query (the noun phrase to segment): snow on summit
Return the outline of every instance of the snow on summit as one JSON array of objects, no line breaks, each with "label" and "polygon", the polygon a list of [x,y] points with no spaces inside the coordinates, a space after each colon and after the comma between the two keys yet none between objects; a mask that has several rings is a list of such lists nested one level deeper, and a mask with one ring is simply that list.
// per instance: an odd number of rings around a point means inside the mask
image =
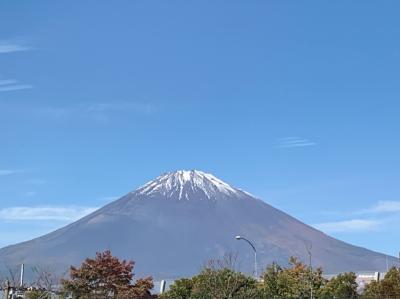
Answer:
[{"label": "snow on summit", "polygon": [[137,193],[141,195],[152,196],[161,196],[169,198],[176,198],[180,200],[183,199],[188,200],[194,196],[201,195],[201,198],[216,199],[222,196],[235,196],[242,192],[212,175],[201,171],[195,170],[188,171],[184,170],[179,171],[166,173],[149,182],[135,191]]}]

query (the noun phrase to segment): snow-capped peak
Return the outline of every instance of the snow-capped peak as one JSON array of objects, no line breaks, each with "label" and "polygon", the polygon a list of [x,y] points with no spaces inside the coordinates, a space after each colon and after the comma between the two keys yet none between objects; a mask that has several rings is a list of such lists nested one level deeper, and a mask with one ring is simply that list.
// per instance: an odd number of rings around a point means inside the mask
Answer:
[{"label": "snow-capped peak", "polygon": [[136,190],[137,193],[141,195],[152,196],[161,195],[164,197],[182,199],[188,200],[193,197],[199,198],[197,197],[212,199],[216,199],[222,196],[234,196],[239,194],[242,192],[210,174],[195,170],[188,171],[184,170],[166,173],[153,180]]}]

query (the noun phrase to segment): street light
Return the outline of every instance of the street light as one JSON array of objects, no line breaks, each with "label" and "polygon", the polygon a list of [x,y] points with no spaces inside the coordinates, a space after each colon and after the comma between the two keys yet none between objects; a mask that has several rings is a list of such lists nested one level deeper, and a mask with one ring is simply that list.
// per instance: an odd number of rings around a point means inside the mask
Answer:
[{"label": "street light", "polygon": [[252,242],[251,242],[247,239],[239,235],[235,236],[236,240],[243,240],[247,242],[252,248],[254,252],[254,273],[255,279],[258,279],[257,261],[257,251],[255,247]]}]

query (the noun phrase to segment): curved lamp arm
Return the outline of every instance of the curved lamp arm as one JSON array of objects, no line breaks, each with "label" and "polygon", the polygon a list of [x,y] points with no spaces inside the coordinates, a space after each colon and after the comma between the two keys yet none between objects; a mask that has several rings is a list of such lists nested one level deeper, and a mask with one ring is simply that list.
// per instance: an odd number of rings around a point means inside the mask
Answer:
[{"label": "curved lamp arm", "polygon": [[252,242],[245,238],[239,235],[238,235],[234,238],[237,240],[243,240],[247,242],[252,248],[254,252],[254,275],[256,280],[258,279],[257,260],[257,251],[255,247]]}]

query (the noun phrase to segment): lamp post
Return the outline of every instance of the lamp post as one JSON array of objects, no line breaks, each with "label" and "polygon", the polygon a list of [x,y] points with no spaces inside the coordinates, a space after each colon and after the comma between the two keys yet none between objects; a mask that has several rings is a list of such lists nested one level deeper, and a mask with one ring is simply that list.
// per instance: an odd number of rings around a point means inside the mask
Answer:
[{"label": "lamp post", "polygon": [[252,248],[254,252],[254,276],[257,281],[258,278],[257,261],[257,251],[255,247],[252,242],[251,242],[247,239],[239,235],[235,236],[236,240],[243,240],[247,242]]}]

